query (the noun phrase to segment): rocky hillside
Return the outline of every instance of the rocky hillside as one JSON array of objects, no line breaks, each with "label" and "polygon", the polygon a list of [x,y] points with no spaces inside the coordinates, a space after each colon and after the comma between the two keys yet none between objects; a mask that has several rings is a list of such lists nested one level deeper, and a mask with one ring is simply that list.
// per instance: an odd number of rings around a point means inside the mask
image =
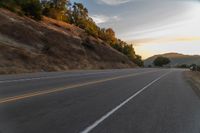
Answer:
[{"label": "rocky hillside", "polygon": [[167,57],[168,58],[171,60],[171,64],[172,66],[176,66],[185,64],[188,65],[195,64],[200,65],[200,56],[196,55],[185,55],[177,53],[165,53],[167,54],[156,55],[149,58],[144,61],[145,66],[152,65],[154,60],[159,56]]},{"label": "rocky hillside", "polygon": [[27,72],[50,71],[55,71],[75,69],[98,69],[121,68],[125,68],[136,67],[136,65],[129,60],[126,56],[112,48],[101,40],[88,35],[85,31],[75,26],[59,21],[45,17],[39,22],[33,20],[27,17],[22,17],[15,14],[9,11],[4,9],[0,9],[0,73],[22,73]]}]

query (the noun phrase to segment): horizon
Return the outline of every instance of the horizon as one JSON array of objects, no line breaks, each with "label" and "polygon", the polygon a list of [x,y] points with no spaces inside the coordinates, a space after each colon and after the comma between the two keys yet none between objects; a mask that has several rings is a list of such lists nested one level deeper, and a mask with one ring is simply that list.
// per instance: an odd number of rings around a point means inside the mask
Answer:
[{"label": "horizon", "polygon": [[102,0],[93,1],[91,0],[87,1],[81,0],[72,0],[72,2],[80,2],[84,4],[89,10],[89,14],[97,24],[101,27],[109,28],[108,27],[113,28],[116,33],[116,36],[125,41],[133,45],[135,50],[137,54],[141,55],[143,59],[145,59],[154,55],[173,52],[190,55],[198,55],[200,52],[200,31],[196,30],[199,26],[200,20],[199,11],[200,13],[200,2],[197,0],[181,0],[167,1],[165,0],[161,1],[153,0],[149,1],[145,0],[108,0],[110,1]]},{"label": "horizon", "polygon": [[165,132],[174,133],[200,133],[200,37],[200,1],[178,0],[41,0],[0,0],[0,106],[0,133],[76,133],[108,133],[161,133]]},{"label": "horizon", "polygon": [[157,54],[151,56],[144,59],[142,60],[145,60],[154,56],[158,56],[160,55],[163,56],[161,55],[172,54],[176,54],[190,56],[200,56],[200,54],[186,54],[174,52],[169,52],[165,53]]}]

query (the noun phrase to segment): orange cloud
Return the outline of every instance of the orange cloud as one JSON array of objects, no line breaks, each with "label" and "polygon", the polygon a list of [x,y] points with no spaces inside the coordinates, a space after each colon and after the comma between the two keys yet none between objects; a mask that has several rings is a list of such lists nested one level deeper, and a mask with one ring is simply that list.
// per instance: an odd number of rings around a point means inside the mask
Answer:
[{"label": "orange cloud", "polygon": [[137,39],[133,41],[128,41],[128,43],[136,45],[151,44],[159,44],[163,43],[178,42],[189,42],[196,41],[200,41],[200,36],[196,36],[198,37],[183,37],[167,38],[149,38],[141,39]]}]

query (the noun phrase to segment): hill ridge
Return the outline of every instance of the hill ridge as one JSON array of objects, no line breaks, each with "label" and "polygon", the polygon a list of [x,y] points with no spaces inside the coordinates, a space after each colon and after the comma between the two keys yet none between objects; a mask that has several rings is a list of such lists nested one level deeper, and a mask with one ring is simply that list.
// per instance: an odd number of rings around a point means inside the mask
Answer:
[{"label": "hill ridge", "polygon": [[156,57],[161,56],[169,58],[171,61],[171,65],[174,66],[186,64],[187,65],[195,64],[200,65],[200,55],[188,55],[180,53],[173,52],[169,52],[169,53],[160,54],[152,56],[144,60],[144,62],[145,66],[152,65],[155,58],[158,58]]}]

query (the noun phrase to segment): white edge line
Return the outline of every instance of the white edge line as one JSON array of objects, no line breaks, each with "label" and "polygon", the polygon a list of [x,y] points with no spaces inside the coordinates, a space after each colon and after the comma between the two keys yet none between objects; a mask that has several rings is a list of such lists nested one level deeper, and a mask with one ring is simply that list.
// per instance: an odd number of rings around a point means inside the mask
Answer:
[{"label": "white edge line", "polygon": [[106,119],[118,110],[132,99],[142,92],[150,86],[161,79],[162,78],[171,72],[171,71],[167,73],[166,73],[154,80],[138,91],[131,96],[123,102],[107,113],[99,119],[93,123],[93,124],[86,128],[82,131],[79,133],[89,133],[91,131]]}]

